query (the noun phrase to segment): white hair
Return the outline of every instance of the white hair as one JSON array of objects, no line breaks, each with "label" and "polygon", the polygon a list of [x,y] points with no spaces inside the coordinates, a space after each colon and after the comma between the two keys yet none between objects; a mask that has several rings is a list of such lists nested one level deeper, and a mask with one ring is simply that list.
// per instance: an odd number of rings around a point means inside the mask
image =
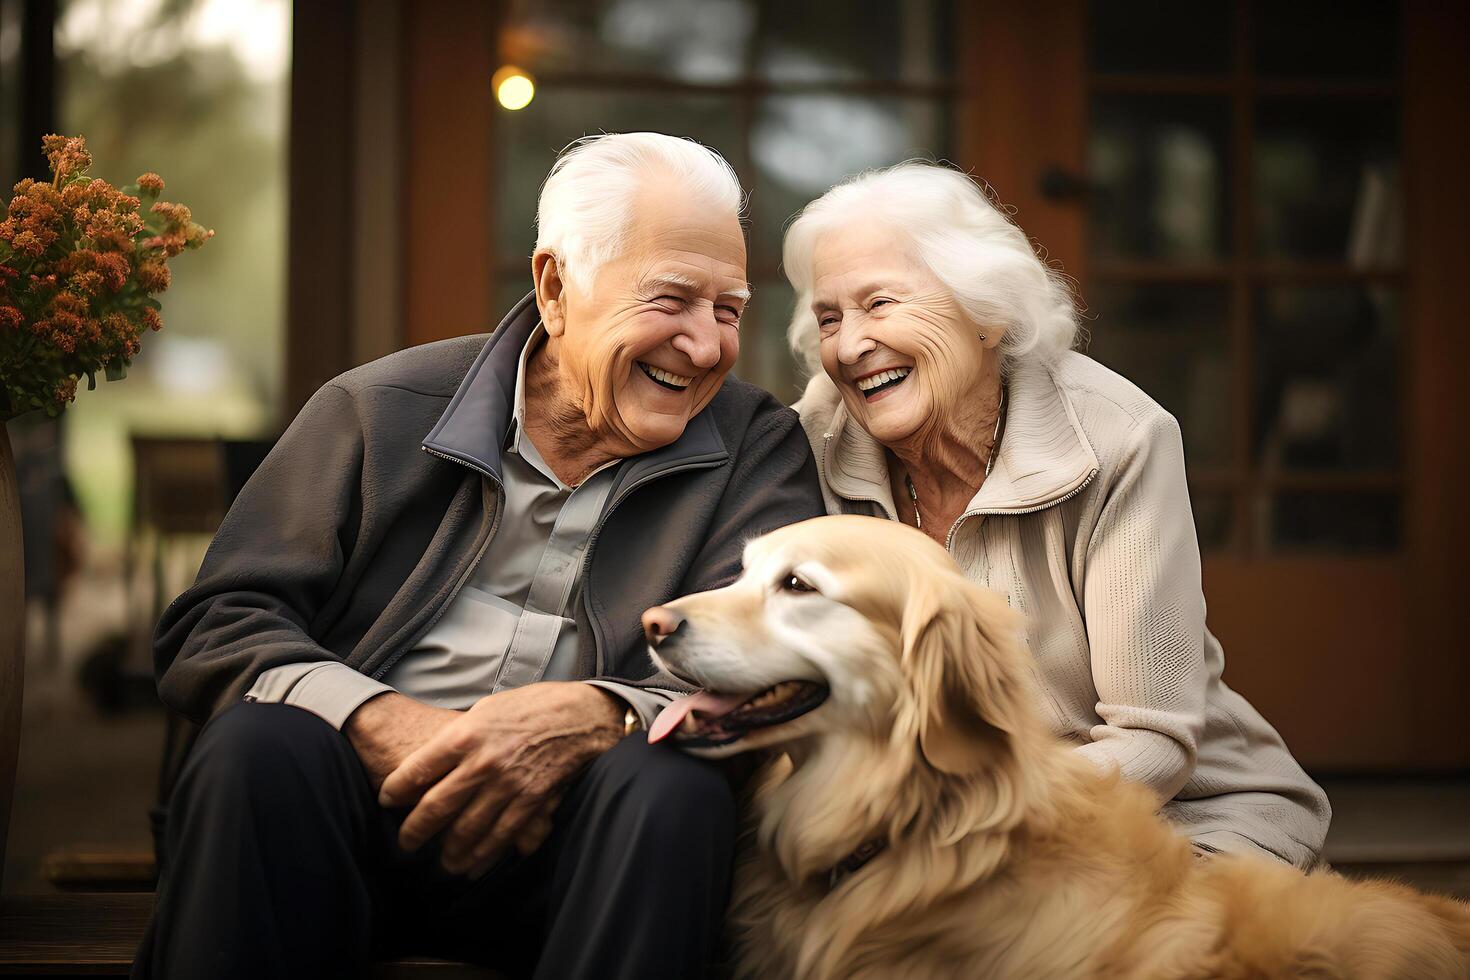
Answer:
[{"label": "white hair", "polygon": [[726,209],[739,218],[744,197],[735,171],[720,154],[690,139],[649,132],[591,135],[573,142],[561,151],[542,187],[538,204],[536,250],[548,250],[556,256],[563,278],[586,288],[602,264],[621,253],[631,223],[633,199],[652,174],[657,175],[664,193],[684,195]]},{"label": "white hair", "polygon": [[817,321],[811,309],[813,257],[817,241],[825,233],[852,225],[888,224],[915,244],[920,259],[941,281],[973,322],[1003,331],[1000,347],[1003,369],[1007,370],[1020,358],[1050,359],[1073,347],[1079,330],[1069,281],[1039,258],[1026,236],[968,175],[938,164],[910,161],[882,170],[869,171],[838,184],[803,209],[785,232],[782,268],[798,294],[787,334],[792,350],[811,374],[821,372]]}]

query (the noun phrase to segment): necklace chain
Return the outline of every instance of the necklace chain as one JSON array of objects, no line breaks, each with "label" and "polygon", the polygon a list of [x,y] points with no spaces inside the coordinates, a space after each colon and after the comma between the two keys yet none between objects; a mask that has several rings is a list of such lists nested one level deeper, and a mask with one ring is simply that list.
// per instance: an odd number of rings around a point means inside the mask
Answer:
[{"label": "necklace chain", "polygon": [[[998,439],[1001,422],[1004,416],[1006,397],[1006,389],[1002,388],[997,411],[997,417],[992,437],[992,443],[985,464],[982,481],[989,476],[998,446]],[[905,470],[905,482],[914,511],[916,529],[922,530],[922,518],[920,512],[918,495],[910,474]]]}]

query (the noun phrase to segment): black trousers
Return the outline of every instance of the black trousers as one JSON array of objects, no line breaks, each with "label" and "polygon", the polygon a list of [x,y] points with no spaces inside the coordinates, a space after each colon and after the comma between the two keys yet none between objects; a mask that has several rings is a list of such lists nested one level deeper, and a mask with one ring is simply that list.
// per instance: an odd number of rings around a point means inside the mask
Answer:
[{"label": "black trousers", "polygon": [[373,959],[418,953],[482,963],[512,975],[542,978],[646,978],[703,976],[716,949],[728,890],[736,826],[734,795],[723,771],[634,734],[594,761],[570,788],[557,811],[551,837],[528,859],[511,854],[478,882],[447,873],[439,866],[436,842],[408,855],[395,841],[405,811],[381,809],[348,739],[316,716],[294,706],[241,702],[205,727],[171,799],[167,836],[168,858],[153,917],[134,965],[134,978],[310,978],[362,976]]}]

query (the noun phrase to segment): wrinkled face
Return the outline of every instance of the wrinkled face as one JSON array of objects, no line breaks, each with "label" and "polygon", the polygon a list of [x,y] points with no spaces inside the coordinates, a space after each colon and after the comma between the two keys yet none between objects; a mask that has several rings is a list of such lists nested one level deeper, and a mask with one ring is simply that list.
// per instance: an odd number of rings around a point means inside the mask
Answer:
[{"label": "wrinkled face", "polygon": [[822,367],[837,386],[850,413],[879,441],[889,446],[922,436],[980,386],[986,359],[995,356],[979,336],[984,331],[992,349],[999,334],[970,322],[948,289],[919,258],[907,236],[887,226],[872,225],[829,232],[818,239],[813,258],[813,311],[818,324]]},{"label": "wrinkled face", "polygon": [[559,324],[544,315],[549,333],[559,339],[558,355],[563,381],[579,397],[589,426],[620,456],[646,452],[678,440],[689,420],[708,405],[736,360],[739,348],[738,325],[748,296],[743,235],[736,214],[667,191],[657,192],[658,182],[650,179],[650,188],[636,196],[628,240],[621,254],[602,265],[591,283],[564,286],[564,316]]}]

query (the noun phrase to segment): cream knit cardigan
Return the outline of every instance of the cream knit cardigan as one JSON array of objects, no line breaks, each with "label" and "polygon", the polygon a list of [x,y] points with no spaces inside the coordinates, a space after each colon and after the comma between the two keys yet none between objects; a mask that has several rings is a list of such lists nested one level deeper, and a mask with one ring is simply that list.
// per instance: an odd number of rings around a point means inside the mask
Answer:
[{"label": "cream knit cardigan", "polygon": [[[1165,803],[1162,812],[1204,850],[1263,852],[1304,868],[1317,860],[1331,816],[1326,796],[1295,762],[1278,734],[1247,701],[1224,684],[1222,647],[1206,627],[1200,561],[1187,488],[1180,430],[1173,417],[1126,379],[1079,353],[1069,352],[1047,365],[1022,362],[1007,381],[1007,419],[993,469],[949,535],[948,549],[969,578],[1002,594],[1025,616],[1027,640],[1044,693],[1042,708],[1058,736],[1080,743],[1078,752],[1153,789]],[[796,406],[814,448],[828,511],[896,517],[883,448],[847,412],[832,381],[818,373]]]}]

